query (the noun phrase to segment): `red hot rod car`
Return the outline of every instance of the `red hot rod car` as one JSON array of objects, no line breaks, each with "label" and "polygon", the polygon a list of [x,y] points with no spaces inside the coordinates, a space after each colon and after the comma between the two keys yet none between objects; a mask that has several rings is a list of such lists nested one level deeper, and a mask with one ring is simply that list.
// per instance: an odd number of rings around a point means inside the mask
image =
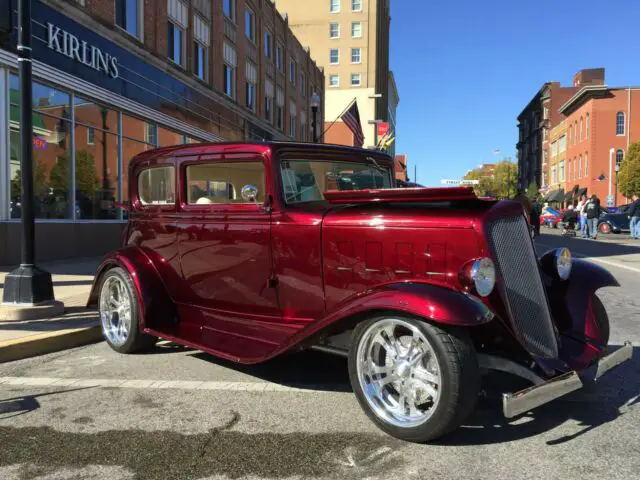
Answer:
[{"label": "red hot rod car", "polygon": [[571,257],[567,248],[550,251],[537,258],[521,206],[516,202],[479,200],[470,188],[395,188],[392,158],[379,152],[327,145],[286,143],[223,143],[167,147],[143,153],[132,159],[128,174],[129,215],[122,248],[106,256],[97,271],[88,306],[98,306],[105,339],[114,350],[127,354],[150,346],[162,337],[239,363],[258,363],[288,351],[314,348],[347,356],[351,384],[362,409],[382,430],[404,440],[424,442],[456,429],[474,409],[482,372],[493,370],[518,375],[533,383],[527,390],[503,394],[503,413],[510,418],[583,386],[631,356],[631,344],[608,353],[609,320],[595,290],[618,283],[605,269]]}]

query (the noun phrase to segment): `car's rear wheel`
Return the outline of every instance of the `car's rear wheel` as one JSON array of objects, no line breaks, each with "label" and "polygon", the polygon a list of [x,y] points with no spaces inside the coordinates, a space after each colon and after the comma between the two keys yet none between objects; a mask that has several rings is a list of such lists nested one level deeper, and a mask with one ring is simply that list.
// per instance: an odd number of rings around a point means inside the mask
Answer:
[{"label": "car's rear wheel", "polygon": [[598,227],[599,232],[603,234],[607,234],[611,233],[612,228],[610,227],[612,226],[605,222],[599,224]]},{"label": "car's rear wheel", "polygon": [[381,429],[394,437],[413,442],[426,442],[442,436],[457,428],[473,411],[477,400],[480,378],[475,351],[466,330],[430,324],[421,319],[391,314],[372,318],[359,324],[354,331],[349,353],[349,374],[351,383],[359,403],[371,420]]},{"label": "car's rear wheel", "polygon": [[610,336],[610,324],[608,316],[606,309],[601,301],[597,295],[593,293],[592,298],[592,307],[597,325],[601,332],[605,345],[608,345]]},{"label": "car's rear wheel", "polygon": [[99,312],[103,336],[111,348],[120,353],[134,353],[148,348],[157,342],[157,338],[142,333],[140,329],[140,321],[139,308],[133,284],[130,277],[123,269],[117,267],[107,271],[102,278],[99,297]]}]

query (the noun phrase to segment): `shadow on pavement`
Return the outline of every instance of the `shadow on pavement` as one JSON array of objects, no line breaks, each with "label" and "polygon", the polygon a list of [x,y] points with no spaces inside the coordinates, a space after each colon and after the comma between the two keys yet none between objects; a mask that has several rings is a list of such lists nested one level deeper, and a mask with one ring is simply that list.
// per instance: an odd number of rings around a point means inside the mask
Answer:
[{"label": "shadow on pavement", "polygon": [[[640,241],[635,241],[638,245],[624,245],[611,242],[602,241],[558,236],[559,235],[540,235],[535,241],[537,253],[540,255],[550,248],[566,247],[575,252],[590,257],[611,257],[640,254]],[[640,265],[640,258],[637,258],[637,264]]]},{"label": "shadow on pavement", "polygon": [[0,420],[3,420],[32,412],[40,408],[40,404],[37,398],[88,389],[96,387],[83,387],[81,388],[77,388],[43,393],[32,395],[26,395],[4,399],[0,399]]},{"label": "shadow on pavement", "polygon": [[195,358],[219,365],[266,381],[290,387],[305,389],[327,391],[348,392],[352,391],[349,381],[346,358],[314,351],[306,351],[298,353],[286,353],[261,364],[249,365],[239,364],[218,358],[199,351],[189,355]]}]

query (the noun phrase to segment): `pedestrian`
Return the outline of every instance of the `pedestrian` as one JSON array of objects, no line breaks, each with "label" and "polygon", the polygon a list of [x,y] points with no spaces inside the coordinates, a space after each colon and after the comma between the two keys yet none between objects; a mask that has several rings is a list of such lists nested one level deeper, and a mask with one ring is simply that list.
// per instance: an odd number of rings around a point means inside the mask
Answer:
[{"label": "pedestrian", "polygon": [[587,223],[589,231],[589,235],[591,239],[597,239],[598,227],[598,223],[601,212],[600,201],[598,197],[593,193],[585,206]]},{"label": "pedestrian", "polygon": [[531,205],[530,222],[536,236],[540,236],[540,222],[541,210],[540,199],[538,195],[535,196]]},{"label": "pedestrian", "polygon": [[629,208],[628,213],[630,220],[630,231],[632,239],[640,239],[640,199],[637,193],[632,196],[633,201]]},{"label": "pedestrian", "polygon": [[578,212],[581,238],[587,238],[588,234],[585,206],[587,202],[587,197],[584,193],[580,198],[580,199],[576,207],[576,211]]}]

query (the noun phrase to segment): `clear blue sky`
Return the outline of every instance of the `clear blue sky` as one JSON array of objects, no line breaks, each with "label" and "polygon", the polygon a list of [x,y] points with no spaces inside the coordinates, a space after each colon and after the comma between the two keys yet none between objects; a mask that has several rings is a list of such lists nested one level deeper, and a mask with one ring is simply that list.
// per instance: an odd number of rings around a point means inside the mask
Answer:
[{"label": "clear blue sky", "polygon": [[[409,171],[412,181],[415,163],[418,170],[417,182],[430,186],[439,185],[442,178],[461,178],[468,169],[509,156],[516,162],[517,116],[545,81],[559,81],[564,85],[571,85],[574,73],[583,68],[605,67],[605,83],[612,86],[640,85],[640,0],[560,2],[547,0],[533,2],[508,0],[392,0],[390,63],[395,75],[400,97],[397,118],[396,153],[408,152]],[[497,147],[502,152],[496,156],[492,153]]]}]

